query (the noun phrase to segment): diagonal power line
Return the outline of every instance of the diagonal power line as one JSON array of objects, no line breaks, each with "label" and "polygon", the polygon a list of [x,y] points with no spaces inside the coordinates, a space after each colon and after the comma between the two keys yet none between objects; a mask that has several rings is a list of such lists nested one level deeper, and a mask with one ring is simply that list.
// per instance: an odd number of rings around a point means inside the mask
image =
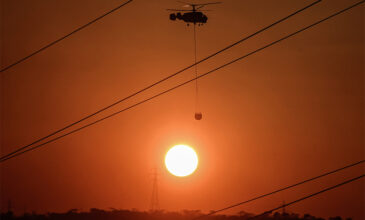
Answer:
[{"label": "diagonal power line", "polygon": [[233,47],[245,41],[266,30],[278,24],[299,13],[306,9],[307,9],[320,2],[322,0],[317,0],[309,5],[296,11],[281,19],[261,29],[250,35],[245,37],[234,43],[212,54],[201,60],[182,69],[177,72],[166,77],[140,90],[105,107],[76,121],[45,136],[36,140],[31,143],[21,147],[16,150],[1,157],[0,161],[35,144],[40,142],[48,138],[69,128],[98,114],[110,108],[131,98],[157,85],[195,66]]},{"label": "diagonal power line", "polygon": [[364,177],[365,177],[365,174],[363,174],[359,176],[345,181],[336,185],[329,187],[315,193],[313,193],[301,198],[288,203],[272,209],[264,212],[261,214],[248,218],[247,220],[257,218],[271,213],[276,210],[278,210],[285,207],[290,206],[294,204],[318,195],[325,192],[329,191],[344,185],[360,179]]},{"label": "diagonal power line", "polygon": [[338,172],[346,169],[352,167],[359,165],[365,162],[365,159],[360,161],[334,170],[333,170],[314,177],[307,179],[291,185],[278,189],[269,193],[263,194],[259,196],[240,202],[211,212],[208,214],[203,215],[193,219],[194,220],[195,220],[209,216],[236,207],[240,206],[244,204],[249,203],[254,201],[277,193],[283,191],[290,189],[295,187],[315,180]]},{"label": "diagonal power line", "polygon": [[0,159],[1,163],[5,161],[18,156],[22,154],[38,148],[52,142],[88,127],[119,114],[158,97],[162,95],[170,92],[176,89],[194,81],[198,79],[206,76],[214,72],[234,63],[250,56],[272,46],[283,41],[300,33],[317,25],[349,10],[365,2],[365,0],[363,0],[352,5],[318,21],[301,29],[283,37],[264,46],[227,63],[209,71],[203,74],[186,81],[173,87],[141,101],[127,107],[121,110],[104,117],[93,122],[71,131],[62,135],[40,144],[32,147],[20,152],[15,153],[8,157],[5,156]]},{"label": "diagonal power line", "polygon": [[128,0],[128,1],[107,12],[104,14],[85,24],[79,27],[73,31],[66,35],[56,40],[37,50],[26,56],[7,66],[1,69],[0,72],[3,72],[21,63],[35,55],[58,43],[63,40],[78,32],[83,29],[99,20],[112,13],[116,11],[129,3],[133,1],[134,0]]}]

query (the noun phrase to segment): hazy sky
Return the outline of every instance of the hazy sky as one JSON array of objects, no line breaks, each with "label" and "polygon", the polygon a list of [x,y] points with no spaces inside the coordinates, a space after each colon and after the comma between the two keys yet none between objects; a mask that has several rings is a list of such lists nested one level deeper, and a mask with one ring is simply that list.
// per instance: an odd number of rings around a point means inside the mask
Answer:
[{"label": "hazy sky", "polygon": [[[16,212],[31,211],[66,211],[72,208],[127,208],[148,209],[152,192],[152,168],[157,167],[159,171],[158,182],[160,208],[168,210],[199,209],[207,211],[221,208],[360,160],[364,158],[364,6],[360,6],[281,43],[199,80],[199,108],[204,115],[201,121],[194,121],[195,101],[194,84],[188,85],[103,122],[34,151],[1,164],[1,208],[6,211],[9,198]],[[180,8],[182,4],[171,0],[135,0],[127,6],[89,27],[21,64],[1,74],[1,155],[13,150],[83,117],[191,64],[193,60],[193,29],[180,21],[170,21],[166,8]],[[83,24],[120,4],[118,0],[66,0],[60,1],[38,0],[2,0],[1,67],[5,66],[69,32]],[[198,60],[309,4],[310,1],[275,0],[223,0],[223,4],[207,7],[208,24],[197,28],[198,48]],[[218,56],[199,66],[199,74],[232,60],[358,1],[327,0],[258,36]],[[325,217],[336,216],[364,218],[364,179],[289,207],[289,211]],[[343,181],[364,173],[364,165],[331,176],[226,212],[232,214],[242,211],[258,213]],[[196,173],[186,178],[174,177],[166,171],[163,161],[166,151],[175,144],[189,144],[198,152],[200,163]],[[194,76],[193,70],[189,70],[177,77],[102,114],[107,115]]]}]

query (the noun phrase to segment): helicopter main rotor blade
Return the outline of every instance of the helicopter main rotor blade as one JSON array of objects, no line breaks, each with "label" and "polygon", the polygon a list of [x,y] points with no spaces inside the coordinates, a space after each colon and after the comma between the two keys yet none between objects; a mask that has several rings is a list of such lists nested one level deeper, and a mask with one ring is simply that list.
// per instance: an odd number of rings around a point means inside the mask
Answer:
[{"label": "helicopter main rotor blade", "polygon": [[[176,1],[180,3],[187,4],[185,6],[187,5],[190,6],[194,4],[182,1]],[[183,5],[183,7],[184,7],[184,6]]]},{"label": "helicopter main rotor blade", "polygon": [[176,9],[165,9],[168,11],[193,11],[191,10],[177,9]]},{"label": "helicopter main rotor blade", "polygon": [[[183,7],[193,7],[194,10],[194,8],[197,10],[198,9],[202,8],[207,5],[217,4],[221,4],[223,2],[213,2],[207,3],[195,4],[182,1],[176,1],[180,3],[187,4],[182,6]],[[194,7],[196,7],[198,8],[196,8]]]},{"label": "helicopter main rotor blade", "polygon": [[220,4],[223,2],[213,2],[211,3],[205,3],[199,4],[195,4],[195,6],[202,6],[216,4]]}]

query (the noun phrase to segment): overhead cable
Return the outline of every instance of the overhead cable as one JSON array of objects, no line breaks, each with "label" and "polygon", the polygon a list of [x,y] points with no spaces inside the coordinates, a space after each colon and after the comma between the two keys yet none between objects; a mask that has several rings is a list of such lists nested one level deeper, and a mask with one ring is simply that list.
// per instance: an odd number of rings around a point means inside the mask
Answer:
[{"label": "overhead cable", "polygon": [[149,89],[175,76],[201,63],[221,53],[230,48],[235,46],[272,27],[282,22],[308,8],[320,2],[322,0],[317,0],[319,1],[314,2],[307,6],[298,10],[283,18],[250,35],[245,37],[234,43],[212,54],[201,60],[182,69],[177,72],[166,77],[132,94],[113,103],[99,110],[80,119],[76,121],[71,123],[64,127],[55,131],[24,146],[20,147],[16,150],[3,156],[1,156],[0,160],[2,160],[35,144],[40,142],[71,127],[94,116],[123,102]]},{"label": "overhead cable", "polygon": [[79,27],[73,31],[58,39],[35,51],[28,55],[5,67],[0,70],[0,72],[3,72],[19,64],[37,54],[54,45],[67,38],[83,29],[99,20],[112,13],[116,11],[129,3],[133,1],[134,0],[128,0],[128,1],[116,7],[100,16],[85,24]]},{"label": "overhead cable", "polygon": [[298,186],[315,180],[338,172],[361,164],[365,162],[365,160],[361,160],[361,161],[347,165],[343,167],[330,171],[314,177],[304,180],[294,184],[290,185],[262,195],[240,202],[234,204],[211,212],[207,214],[206,214],[193,219],[196,220],[202,218],[219,213],[245,204],[248,203],[255,201],[277,193],[290,189]]},{"label": "overhead cable", "polygon": [[246,220],[253,219],[270,214],[271,213],[274,211],[281,209],[285,207],[290,206],[294,204],[310,198],[318,195],[323,193],[334,189],[347,184],[365,177],[365,174],[364,174],[357,177],[350,179],[338,184],[324,189],[315,193],[310,194],[306,196],[296,200],[272,209],[264,212],[261,214],[253,216]]},{"label": "overhead cable", "polygon": [[230,65],[234,63],[252,55],[285,40],[298,34],[323,22],[357,6],[365,2],[365,0],[359,2],[337,12],[308,26],[307,26],[284,37],[270,43],[260,48],[242,56],[222,65],[203,74],[186,81],[173,87],[141,101],[136,103],[116,112],[88,124],[57,137],[45,142],[27,149],[23,151],[15,153],[13,152],[9,154],[12,156],[7,157],[5,156],[0,159],[0,163],[20,155],[24,153],[35,149],[39,147],[52,142],[68,135],[74,133],[104,120],[112,117],[132,108],[156,98],[162,95],[170,92],[176,89],[194,81],[198,79],[206,76],[214,72]]}]

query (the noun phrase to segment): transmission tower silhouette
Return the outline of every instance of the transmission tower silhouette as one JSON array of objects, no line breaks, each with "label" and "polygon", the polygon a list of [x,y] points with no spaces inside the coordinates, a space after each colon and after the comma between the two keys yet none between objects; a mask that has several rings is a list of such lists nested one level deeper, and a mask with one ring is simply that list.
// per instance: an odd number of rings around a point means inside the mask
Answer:
[{"label": "transmission tower silhouette", "polygon": [[153,211],[159,210],[159,206],[158,193],[158,175],[157,170],[155,167],[153,170],[153,184],[151,200],[150,205],[150,210]]},{"label": "transmission tower silhouette", "polygon": [[8,199],[8,213],[11,213],[12,211],[12,204],[11,199]]}]

